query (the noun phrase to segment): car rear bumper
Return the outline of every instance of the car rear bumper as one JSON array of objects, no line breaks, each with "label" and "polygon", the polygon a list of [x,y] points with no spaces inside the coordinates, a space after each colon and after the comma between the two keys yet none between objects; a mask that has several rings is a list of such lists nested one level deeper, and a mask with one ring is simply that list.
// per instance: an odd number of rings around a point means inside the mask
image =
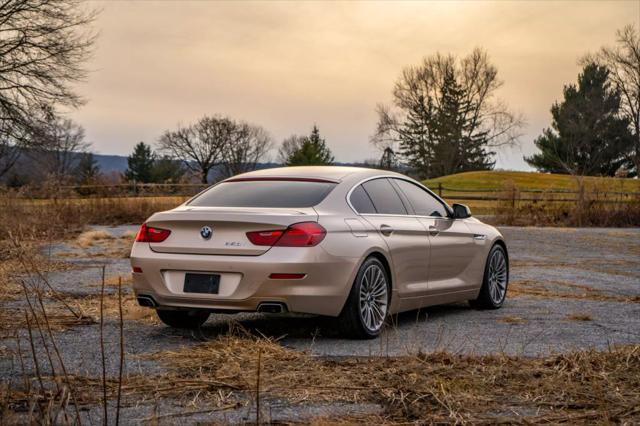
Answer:
[{"label": "car rear bumper", "polygon": [[[332,316],[339,315],[351,288],[360,258],[336,257],[329,254],[320,246],[303,248],[275,247],[260,256],[233,256],[160,253],[152,251],[147,243],[135,243],[131,255],[131,265],[143,271],[133,273],[133,286],[137,295],[151,296],[160,307],[177,308],[197,308],[228,311],[256,311],[261,303],[275,302],[285,304],[287,311]],[[219,294],[196,294],[182,292],[185,272],[203,272],[221,274]],[[270,273],[284,273],[307,274],[301,279],[269,279]]]}]

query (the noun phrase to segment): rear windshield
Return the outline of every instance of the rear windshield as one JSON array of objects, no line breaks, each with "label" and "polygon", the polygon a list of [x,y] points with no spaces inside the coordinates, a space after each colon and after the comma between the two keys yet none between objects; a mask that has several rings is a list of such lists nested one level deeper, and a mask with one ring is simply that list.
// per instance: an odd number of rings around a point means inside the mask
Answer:
[{"label": "rear windshield", "polygon": [[253,181],[233,181],[217,184],[188,203],[191,206],[214,207],[235,207],[298,208],[311,207],[320,203],[336,185],[336,183],[313,181],[279,180],[257,180]]}]

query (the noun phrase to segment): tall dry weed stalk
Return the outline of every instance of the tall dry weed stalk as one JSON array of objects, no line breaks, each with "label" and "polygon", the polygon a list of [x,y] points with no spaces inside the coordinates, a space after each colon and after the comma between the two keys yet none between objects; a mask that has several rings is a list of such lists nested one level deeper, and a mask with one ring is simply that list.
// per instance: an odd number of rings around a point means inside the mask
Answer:
[{"label": "tall dry weed stalk", "polygon": [[[81,309],[74,307],[65,300],[65,296],[56,290],[48,280],[46,271],[41,269],[41,263],[36,257],[35,251],[26,249],[23,241],[13,234],[9,233],[10,242],[13,248],[12,253],[23,267],[20,282],[26,303],[23,311],[26,337],[21,337],[20,332],[16,331],[16,346],[24,381],[22,390],[7,390],[7,399],[14,391],[27,396],[17,398],[26,401],[29,407],[26,418],[11,411],[16,401],[8,401],[0,414],[4,419],[6,413],[11,413],[16,423],[41,424],[82,424],[81,412],[75,376],[68,371],[60,348],[56,340],[51,321],[50,311],[61,307],[77,320],[77,324],[94,324],[94,321],[83,314]],[[117,389],[116,416],[116,424],[120,423],[120,410],[125,353],[124,344],[124,330],[122,300],[122,279],[119,280],[118,298],[120,353],[120,366],[117,380],[107,380],[105,352],[104,318],[103,313],[104,299],[105,273],[103,269],[100,303],[100,345],[102,356],[102,373],[101,382],[104,424],[108,422],[108,382]],[[28,377],[25,367],[25,355],[21,348],[23,339],[27,340],[35,376]],[[37,387],[30,386],[35,379]]]}]

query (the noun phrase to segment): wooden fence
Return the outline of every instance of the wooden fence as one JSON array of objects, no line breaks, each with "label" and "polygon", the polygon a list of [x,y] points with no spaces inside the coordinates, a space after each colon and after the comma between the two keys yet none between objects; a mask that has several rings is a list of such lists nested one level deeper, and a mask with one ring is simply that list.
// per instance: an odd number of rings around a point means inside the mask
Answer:
[{"label": "wooden fence", "polygon": [[[511,187],[506,187],[502,189],[490,188],[451,188],[439,184],[430,188],[441,197],[452,202],[468,202],[472,204],[476,203],[506,201],[515,204],[521,202],[546,202],[563,203],[582,202],[586,200],[605,203],[636,202],[640,201],[640,192],[629,192],[587,189],[583,187],[581,190],[552,188],[548,189],[538,189]],[[207,188],[208,184],[144,184],[133,182],[129,183],[106,185],[58,186],[45,186],[38,188],[34,187],[11,191],[12,196],[18,198],[42,199],[59,198],[106,198],[129,197],[161,197],[166,196],[189,197],[194,195]]]},{"label": "wooden fence", "polygon": [[578,190],[570,189],[558,189],[554,188],[544,189],[521,188],[515,187],[508,187],[501,189],[492,188],[480,189],[448,188],[439,183],[437,187],[430,188],[441,197],[448,200],[457,201],[500,201],[511,200],[514,202],[558,202],[563,203],[584,201],[586,199],[597,202],[612,203],[636,201],[640,200],[640,192],[631,192],[585,189],[584,187]]}]

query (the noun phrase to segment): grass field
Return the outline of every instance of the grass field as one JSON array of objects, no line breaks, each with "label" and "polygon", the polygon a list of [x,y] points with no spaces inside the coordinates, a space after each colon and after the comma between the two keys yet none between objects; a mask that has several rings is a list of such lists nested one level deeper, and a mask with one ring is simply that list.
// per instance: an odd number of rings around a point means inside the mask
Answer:
[{"label": "grass field", "polygon": [[[474,214],[495,216],[501,224],[584,226],[638,226],[638,206],[640,199],[640,180],[636,179],[604,177],[585,177],[581,179],[568,175],[527,172],[505,171],[478,171],[461,173],[423,181],[425,185],[440,195],[450,204],[457,203],[467,204]],[[581,184],[583,192],[579,193]]]},{"label": "grass field", "polygon": [[[575,178],[569,175],[539,173],[535,172],[501,171],[477,171],[450,175],[423,181],[426,186],[435,191],[440,183],[445,188],[459,190],[467,189],[472,190],[484,189],[491,190],[502,190],[507,184],[512,185],[520,189],[551,190],[577,190],[578,186]],[[640,180],[636,179],[588,176],[583,178],[587,190],[597,189],[603,191],[640,192]]]}]

